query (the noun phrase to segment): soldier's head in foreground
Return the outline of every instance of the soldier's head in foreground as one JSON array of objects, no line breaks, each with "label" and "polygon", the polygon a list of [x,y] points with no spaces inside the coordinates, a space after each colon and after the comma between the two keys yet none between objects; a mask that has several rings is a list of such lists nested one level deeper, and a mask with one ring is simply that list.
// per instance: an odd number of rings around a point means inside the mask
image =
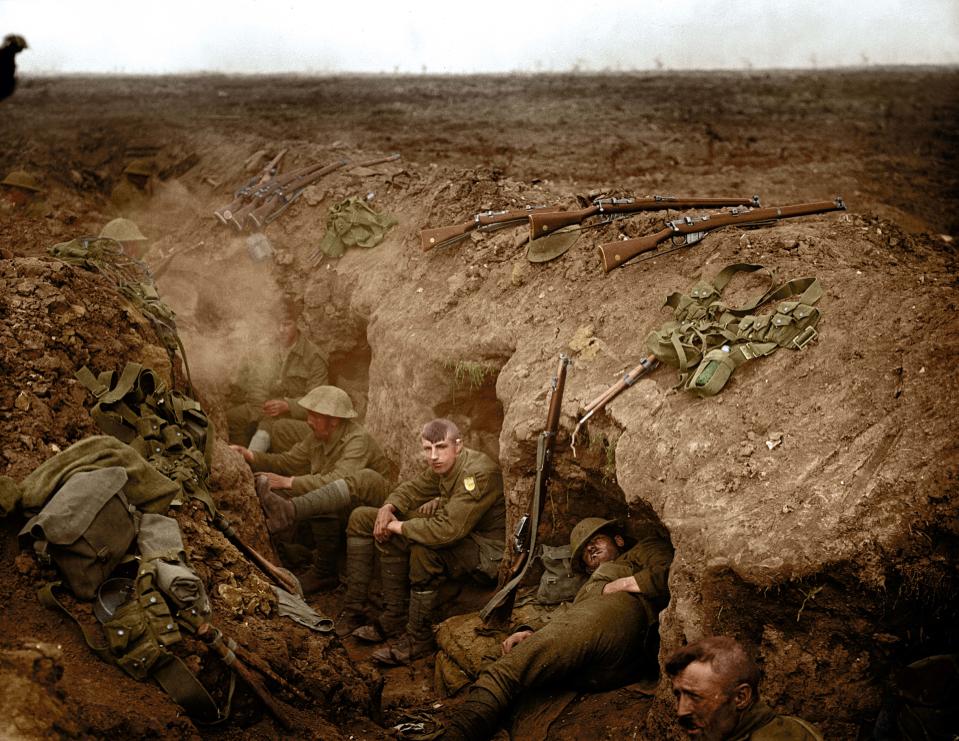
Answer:
[{"label": "soldier's head in foreground", "polygon": [[433,472],[441,476],[449,472],[454,466],[457,458],[463,449],[461,434],[455,423],[447,419],[440,418],[432,420],[424,425],[421,434],[421,445],[427,463]]},{"label": "soldier's head in foreground", "polygon": [[307,412],[307,422],[317,440],[328,440],[344,420],[354,418],[357,414],[347,393],[338,387],[327,385],[314,388],[298,402]]},{"label": "soldier's head in foreground", "polygon": [[677,701],[677,721],[689,736],[709,741],[723,741],[736,726],[741,716],[758,700],[759,668],[740,643],[733,638],[725,636],[711,636],[700,640],[677,650],[666,659],[665,669],[672,682],[673,693]]},{"label": "soldier's head in foreground", "polygon": [[582,519],[572,530],[570,536],[573,567],[591,573],[602,564],[617,559],[623,552],[626,544],[617,522],[596,517]]},{"label": "soldier's head in foreground", "polygon": [[43,189],[38,180],[28,172],[21,170],[16,170],[11,172],[0,182],[5,200],[17,207],[24,207],[38,198]]}]

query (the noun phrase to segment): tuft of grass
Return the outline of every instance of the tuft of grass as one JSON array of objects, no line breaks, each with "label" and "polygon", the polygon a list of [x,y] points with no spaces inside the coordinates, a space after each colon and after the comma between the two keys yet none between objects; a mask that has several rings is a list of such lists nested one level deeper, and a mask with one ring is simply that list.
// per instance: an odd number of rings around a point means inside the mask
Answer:
[{"label": "tuft of grass", "polygon": [[451,371],[453,391],[472,391],[485,385],[488,379],[495,376],[497,370],[480,362],[461,360],[459,361],[447,361],[446,366]]}]

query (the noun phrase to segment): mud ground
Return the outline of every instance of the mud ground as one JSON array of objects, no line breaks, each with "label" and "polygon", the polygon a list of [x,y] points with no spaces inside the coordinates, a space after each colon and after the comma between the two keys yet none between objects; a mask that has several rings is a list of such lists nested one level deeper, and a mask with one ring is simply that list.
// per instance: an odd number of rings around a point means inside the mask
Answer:
[{"label": "mud ground", "polygon": [[[71,377],[84,363],[100,369],[143,357],[172,371],[151,327],[104,277],[49,260],[47,246],[98,230],[118,212],[108,197],[132,151],[154,149],[160,169],[197,159],[189,169],[158,182],[154,198],[130,214],[153,241],[146,260],[155,270],[173,256],[158,281],[162,296],[175,307],[201,401],[222,422],[219,400],[237,359],[268,335],[283,295],[305,299],[309,326],[331,354],[334,380],[349,391],[403,474],[415,470],[414,432],[421,420],[442,413],[465,422],[469,443],[501,457],[514,510],[528,486],[548,375],[561,348],[575,346],[581,375],[570,385],[570,400],[589,400],[642,355],[642,340],[664,295],[734,260],[773,263],[788,277],[811,270],[830,283],[831,322],[816,355],[768,361],[777,395],[752,394],[740,380],[706,413],[668,394],[672,375],[633,389],[590,434],[599,444],[559,466],[566,493],[549,522],[559,541],[579,516],[651,510],[671,528],[678,555],[663,644],[719,629],[756,638],[769,670],[768,694],[782,709],[806,715],[835,738],[868,738],[891,663],[956,645],[941,615],[954,614],[956,441],[954,430],[957,340],[955,235],[959,232],[959,78],[954,70],[923,68],[808,72],[466,77],[333,77],[27,78],[0,109],[0,170],[28,169],[48,188],[37,213],[2,212],[1,226],[0,474],[18,479],[58,449],[95,432],[86,392]],[[94,658],[67,622],[40,607],[33,597],[37,569],[17,552],[15,516],[4,522],[0,671],[23,691],[11,705],[22,737],[269,738],[282,733],[249,693],[240,691],[230,725],[213,730],[194,726],[154,685],[134,682]],[[760,195],[770,206],[844,196],[849,211],[754,231],[719,234],[692,248],[602,277],[594,244],[657,229],[656,218],[638,218],[586,233],[564,257],[537,270],[523,259],[522,235],[509,231],[424,255],[418,247],[418,229],[464,221],[479,210],[575,202],[597,194]],[[209,584],[224,585],[213,605],[235,631],[281,666],[309,672],[312,705],[290,700],[300,738],[385,738],[405,714],[448,703],[433,689],[431,660],[381,673],[367,663],[369,648],[278,626],[261,580],[239,555],[200,523],[191,550]],[[320,184],[265,231],[276,253],[272,262],[250,261],[245,239],[211,217],[249,176],[248,162],[288,147],[288,168],[342,156],[358,161],[398,151],[403,160],[362,172],[348,168]],[[576,700],[554,724],[531,733],[519,717],[516,738],[676,738],[662,688],[657,699],[630,688]],[[337,261],[315,255],[329,205],[349,195],[366,195],[401,221],[384,245]],[[710,536],[667,494],[685,489],[703,490],[727,521],[759,500],[769,512],[809,517],[785,542],[771,521]],[[215,494],[253,542],[270,552],[246,472],[220,442],[214,474]],[[839,486],[846,458],[858,473],[853,486],[825,515],[810,509],[810,492],[826,499]],[[784,389],[776,381],[790,369],[810,385]],[[785,560],[770,572],[757,566],[778,546]],[[313,599],[319,609],[335,615],[340,594]],[[883,608],[887,559],[899,570]],[[756,494],[768,472],[781,499]],[[786,428],[779,452],[765,447],[770,432]],[[750,622],[726,606],[758,605]],[[815,591],[814,577],[832,569],[836,580]],[[22,708],[49,707],[39,725]],[[893,493],[908,485],[918,493],[909,504]],[[464,384],[460,369],[487,369]],[[658,448],[636,441],[645,434],[656,436]]]}]

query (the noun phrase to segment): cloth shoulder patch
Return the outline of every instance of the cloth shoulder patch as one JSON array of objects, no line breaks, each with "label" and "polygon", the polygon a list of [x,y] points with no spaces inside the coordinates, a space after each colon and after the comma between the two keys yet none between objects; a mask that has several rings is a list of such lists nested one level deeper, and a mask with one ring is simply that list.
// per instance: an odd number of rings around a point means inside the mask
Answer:
[{"label": "cloth shoulder patch", "polygon": [[469,476],[464,479],[464,486],[467,491],[471,493],[476,489],[476,482],[475,477]]}]

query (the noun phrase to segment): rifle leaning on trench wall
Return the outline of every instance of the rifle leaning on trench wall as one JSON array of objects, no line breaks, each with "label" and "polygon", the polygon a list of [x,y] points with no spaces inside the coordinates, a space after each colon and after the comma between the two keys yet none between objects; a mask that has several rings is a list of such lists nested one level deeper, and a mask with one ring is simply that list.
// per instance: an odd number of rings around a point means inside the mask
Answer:
[{"label": "rifle leaning on trench wall", "polygon": [[527,222],[530,215],[540,212],[556,212],[558,207],[552,206],[541,207],[533,206],[527,206],[521,209],[504,210],[500,211],[487,210],[476,214],[468,221],[449,226],[421,230],[421,249],[425,252],[437,247],[447,246],[467,238],[471,232],[476,231],[488,232],[504,228],[514,227]]},{"label": "rifle leaning on trench wall", "polygon": [[512,539],[512,564],[505,583],[479,612],[485,623],[505,623],[512,612],[516,590],[524,577],[532,561],[540,519],[545,505],[547,488],[552,468],[552,460],[558,431],[567,370],[571,362],[565,354],[561,354],[556,372],[552,380],[546,425],[537,440],[536,479],[532,497],[527,512],[519,521]]},{"label": "rifle leaning on trench wall", "polygon": [[606,274],[642,253],[652,251],[667,240],[673,240],[674,249],[692,245],[703,239],[708,232],[728,225],[749,226],[758,226],[782,219],[846,209],[842,198],[837,196],[834,200],[765,208],[734,208],[729,211],[695,217],[688,217],[666,222],[665,228],[648,236],[611,242],[600,245],[598,249]]},{"label": "rifle leaning on trench wall", "polygon": [[531,240],[545,236],[565,227],[580,224],[587,219],[596,216],[602,217],[597,226],[610,222],[616,218],[621,218],[636,213],[659,210],[737,206],[760,207],[759,195],[748,198],[735,198],[713,197],[701,198],[654,195],[640,198],[597,198],[590,207],[565,211],[542,211],[529,214]]},{"label": "rifle leaning on trench wall", "polygon": [[263,167],[259,173],[234,192],[234,200],[224,207],[213,212],[214,216],[224,225],[228,224],[234,212],[241,208],[248,198],[252,197],[253,193],[276,175],[281,160],[288,150],[283,149],[269,162]]}]

